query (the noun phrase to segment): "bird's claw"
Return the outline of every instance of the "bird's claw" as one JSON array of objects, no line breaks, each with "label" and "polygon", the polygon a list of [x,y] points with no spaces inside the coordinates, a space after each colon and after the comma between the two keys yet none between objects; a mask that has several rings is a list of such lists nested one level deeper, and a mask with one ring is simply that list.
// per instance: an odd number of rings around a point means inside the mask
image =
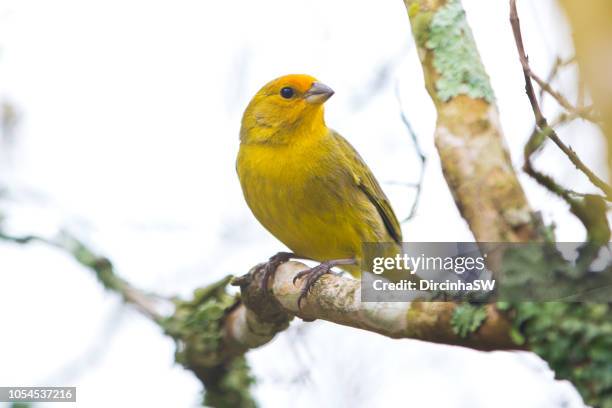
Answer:
[{"label": "bird's claw", "polygon": [[329,262],[324,262],[312,268],[304,270],[296,274],[292,281],[295,286],[296,281],[305,277],[306,277],[306,281],[300,291],[300,294],[297,301],[298,309],[301,309],[301,305],[302,301],[306,298],[310,290],[314,285],[322,276],[326,274],[331,273],[331,268],[336,265]]},{"label": "bird's claw", "polygon": [[293,257],[295,257],[295,254],[288,252],[278,252],[278,253],[269,258],[268,262],[261,264],[259,270],[263,270],[263,276],[261,282],[261,290],[267,290],[269,281],[274,274],[277,268],[282,264],[288,261]]}]

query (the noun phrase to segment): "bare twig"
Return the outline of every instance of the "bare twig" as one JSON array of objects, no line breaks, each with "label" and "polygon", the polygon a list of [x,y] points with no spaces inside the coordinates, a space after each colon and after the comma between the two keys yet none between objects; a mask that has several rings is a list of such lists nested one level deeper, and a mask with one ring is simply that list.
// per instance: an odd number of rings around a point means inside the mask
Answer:
[{"label": "bare twig", "polygon": [[[611,234],[606,212],[605,200],[612,201],[612,188],[596,176],[578,157],[572,149],[568,147],[560,140],[553,127],[548,124],[547,120],[543,115],[534,91],[527,57],[524,48],[516,5],[516,0],[510,0],[510,19],[525,79],[525,87],[536,121],[536,126],[524,149],[524,169],[526,173],[547,189],[560,197],[569,205],[571,213],[579,219],[586,229],[587,237],[580,263],[584,265],[589,264],[597,254],[600,247],[608,242]],[[567,156],[574,165],[585,174],[590,181],[605,193],[605,197],[589,194],[579,197],[573,192],[560,186],[553,178],[538,171],[534,168],[531,159],[533,154],[541,148],[547,138],[551,139]],[[578,115],[581,113],[570,110],[570,115]],[[560,119],[567,121],[567,117]]]},{"label": "bare twig", "polygon": [[[552,83],[553,81],[556,77],[563,61],[561,57],[557,56],[553,65],[546,79],[547,84],[548,83]],[[544,90],[545,89],[541,88],[538,96],[540,104],[543,105]]]},{"label": "bare twig", "polygon": [[396,82],[396,95],[400,108],[400,113],[401,119],[407,130],[410,136],[417,155],[420,161],[420,174],[417,182],[410,185],[416,189],[415,197],[410,211],[407,217],[402,220],[402,223],[406,222],[414,218],[419,203],[422,190],[427,159],[427,157],[422,149],[418,140],[418,137],[411,124],[404,110],[399,91],[399,87]]},{"label": "bare twig", "polygon": [[[548,123],[540,108],[531,79],[533,78],[542,88],[546,89],[547,84],[531,71],[526,53],[524,47],[516,5],[516,0],[510,0],[510,21],[513,31],[518,52],[524,75],[526,92],[534,113],[537,127],[541,133],[551,139],[564,153],[577,168],[586,175],[589,180],[597,187],[604,192],[607,200],[612,202],[612,187],[602,180],[585,165],[573,150],[562,142],[553,128]],[[581,112],[571,106],[568,111],[579,116],[583,116]],[[527,167],[532,170],[531,164],[526,163]],[[532,142],[536,137],[532,135]],[[551,91],[550,86],[547,91]],[[546,188],[550,186],[545,184]]]},{"label": "bare twig", "polygon": [[98,255],[79,240],[64,232],[51,239],[34,235],[14,236],[0,231],[0,239],[21,244],[40,242],[57,248],[70,254],[79,263],[92,271],[104,287],[120,295],[126,303],[134,307],[146,317],[156,323],[168,335],[174,339],[177,345],[176,360],[196,375],[205,388],[205,406],[231,406],[226,402],[218,402],[226,398],[234,404],[248,407],[255,406],[248,390],[251,380],[248,367],[241,353],[237,352],[236,342],[231,339],[226,342],[216,338],[219,332],[218,321],[223,321],[226,313],[230,313],[238,303],[232,296],[224,292],[229,278],[194,291],[194,301],[183,301],[177,298],[173,300],[174,311],[172,315],[163,313],[161,300],[170,301],[159,295],[148,293],[133,286],[116,274],[113,266],[108,258]]},{"label": "bare twig", "polygon": [[[546,79],[546,83],[551,84],[557,76],[560,71],[560,69],[566,66],[575,62],[576,61],[575,56],[565,60],[564,61],[561,57],[557,56],[553,65]],[[542,104],[545,91],[545,89],[541,87],[539,94],[540,105]]]},{"label": "bare twig", "polygon": [[151,295],[141,290],[134,287],[128,282],[116,274],[114,267],[108,258],[96,254],[83,243],[65,231],[53,238],[49,238],[33,235],[16,236],[0,231],[0,239],[21,244],[26,244],[34,242],[40,242],[63,250],[72,255],[77,262],[93,271],[98,279],[104,287],[120,294],[125,302],[133,306],[144,315],[154,321],[159,322],[164,318],[163,314],[159,311],[159,299],[163,298],[159,295]]},{"label": "bare twig", "polygon": [[540,86],[542,90],[549,94],[565,109],[570,112],[574,113],[578,116],[595,123],[599,123],[600,121],[596,116],[592,114],[593,106],[581,107],[577,107],[573,105],[560,93],[552,88],[549,82],[545,81],[532,71],[528,65],[527,67],[527,74]]}]

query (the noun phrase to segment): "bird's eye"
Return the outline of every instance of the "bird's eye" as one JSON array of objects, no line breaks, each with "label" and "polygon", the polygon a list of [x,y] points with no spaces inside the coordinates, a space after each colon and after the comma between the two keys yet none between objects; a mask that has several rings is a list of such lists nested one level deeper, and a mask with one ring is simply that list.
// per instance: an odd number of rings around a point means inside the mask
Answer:
[{"label": "bird's eye", "polygon": [[285,87],[281,89],[280,94],[283,98],[288,99],[292,98],[294,95],[294,89],[290,87]]}]

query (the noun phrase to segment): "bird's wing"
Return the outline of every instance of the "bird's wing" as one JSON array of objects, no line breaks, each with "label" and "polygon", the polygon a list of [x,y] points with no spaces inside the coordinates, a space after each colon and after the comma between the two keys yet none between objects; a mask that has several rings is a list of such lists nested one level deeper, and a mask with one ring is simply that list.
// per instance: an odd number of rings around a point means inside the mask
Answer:
[{"label": "bird's wing", "polygon": [[340,146],[342,151],[346,154],[350,164],[350,168],[353,173],[353,178],[358,186],[365,194],[369,200],[375,207],[382,219],[389,234],[396,243],[401,244],[402,236],[400,225],[396,216],[386,196],[372,173],[359,154],[351,144],[343,137],[335,131],[331,131],[332,136]]}]

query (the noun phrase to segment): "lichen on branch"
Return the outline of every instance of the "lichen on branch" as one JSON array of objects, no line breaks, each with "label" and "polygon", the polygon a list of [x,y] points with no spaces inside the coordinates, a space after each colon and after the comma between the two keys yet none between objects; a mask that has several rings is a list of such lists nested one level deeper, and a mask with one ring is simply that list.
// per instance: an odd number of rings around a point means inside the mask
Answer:
[{"label": "lichen on branch", "polygon": [[433,52],[433,65],[440,77],[436,81],[436,88],[440,99],[445,102],[459,95],[466,95],[472,98],[482,98],[490,103],[494,101],[494,94],[490,84],[489,78],[480,59],[471,30],[467,22],[465,12],[458,0],[449,0],[446,4],[435,12],[428,27],[424,26],[420,35],[424,40],[424,46]]},{"label": "lichen on branch", "polygon": [[519,349],[523,346],[516,345],[510,337],[510,322],[498,313],[494,305],[473,306],[478,310],[475,319],[470,319],[469,328],[461,325],[468,320],[464,315],[456,316],[457,304],[450,302],[426,301],[400,302],[361,302],[361,284],[359,280],[331,274],[323,276],[313,287],[309,295],[302,304],[302,308],[298,308],[297,303],[303,282],[299,280],[294,285],[293,278],[308,266],[298,262],[288,262],[281,265],[276,271],[269,296],[262,296],[258,283],[261,278],[255,267],[247,276],[239,279],[242,295],[242,305],[232,312],[234,314],[243,313],[243,308],[250,311],[258,310],[260,315],[264,309],[271,320],[262,319],[260,323],[267,323],[261,327],[251,324],[248,329],[255,332],[267,330],[269,324],[284,316],[297,316],[307,321],[319,319],[347,326],[375,332],[391,338],[409,338],[444,344],[459,345],[482,350],[509,349]]},{"label": "lichen on branch", "polygon": [[425,85],[437,110],[437,120],[434,138],[441,160],[444,175],[457,206],[478,242],[521,242],[539,238],[536,222],[512,165],[504,140],[493,92],[461,4],[460,0],[404,0],[407,8],[425,79]]}]

